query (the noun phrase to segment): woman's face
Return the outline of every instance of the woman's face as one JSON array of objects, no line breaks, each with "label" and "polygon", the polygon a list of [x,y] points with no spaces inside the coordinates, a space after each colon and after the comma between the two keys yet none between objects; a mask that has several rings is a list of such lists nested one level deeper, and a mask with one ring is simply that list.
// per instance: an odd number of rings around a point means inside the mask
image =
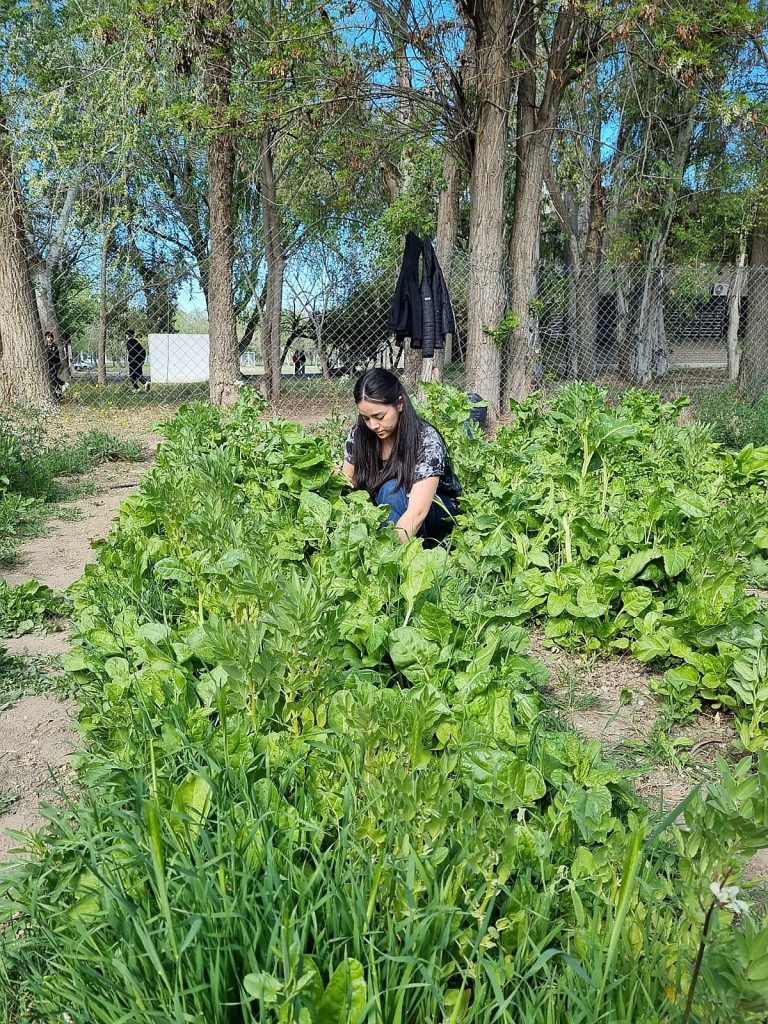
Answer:
[{"label": "woman's face", "polygon": [[402,400],[394,405],[379,403],[364,399],[358,405],[358,411],[367,427],[378,437],[380,441],[390,439],[396,434],[402,409]]}]

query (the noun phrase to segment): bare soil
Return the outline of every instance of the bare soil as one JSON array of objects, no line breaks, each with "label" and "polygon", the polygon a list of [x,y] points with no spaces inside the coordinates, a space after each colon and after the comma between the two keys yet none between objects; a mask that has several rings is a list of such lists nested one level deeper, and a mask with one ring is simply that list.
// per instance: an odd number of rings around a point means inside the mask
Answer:
[{"label": "bare soil", "polygon": [[[78,741],[74,728],[75,703],[52,694],[41,693],[20,700],[0,713],[0,863],[21,843],[9,831],[32,831],[44,823],[42,806],[55,800],[58,791],[72,782],[69,760]],[[31,539],[22,544],[18,566],[3,575],[9,584],[15,585],[34,579],[56,590],[63,590],[80,577],[86,565],[97,557],[92,542],[106,536],[122,501],[136,490],[140,479],[151,463],[107,463],[91,475],[98,491],[71,504],[82,516],[74,522],[52,519],[44,536]],[[33,635],[3,640],[3,646],[13,656],[38,659],[65,654],[69,648],[69,632],[64,628],[46,635]],[[40,662],[40,673],[46,670]]]},{"label": "bare soil", "polygon": [[25,832],[39,828],[43,823],[42,806],[55,802],[57,792],[71,780],[70,761],[77,739],[73,723],[76,708],[73,701],[62,701],[47,695],[26,697],[0,714],[0,795],[14,800],[3,814],[0,809],[0,862],[7,860],[13,850],[22,846],[24,842],[10,834],[11,830]]}]

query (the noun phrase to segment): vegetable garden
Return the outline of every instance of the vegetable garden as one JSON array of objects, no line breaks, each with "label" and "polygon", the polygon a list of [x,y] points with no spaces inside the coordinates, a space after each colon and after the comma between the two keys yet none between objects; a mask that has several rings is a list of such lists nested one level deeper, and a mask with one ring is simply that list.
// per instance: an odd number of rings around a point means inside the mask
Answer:
[{"label": "vegetable garden", "polygon": [[[678,426],[680,406],[637,391],[611,407],[596,387],[569,384],[546,408],[536,396],[517,406],[515,421],[490,439],[467,429],[464,395],[430,386],[424,412],[444,433],[465,492],[462,517],[448,547],[401,546],[365,494],[345,493],[335,471],[344,430],[334,421],[312,433],[281,419],[265,422],[257,398],[243,398],[230,412],[190,405],[164,426],[164,443],[138,494],[128,499],[97,560],[71,592],[77,645],[69,659],[81,709],[80,799],[52,816],[47,833],[30,840],[31,857],[6,870],[0,907],[0,1003],[10,1021],[358,1024],[763,1021],[768,1003],[768,928],[740,877],[745,859],[768,844],[768,668],[760,590],[768,576],[768,447],[727,452],[700,426]],[[669,714],[683,719],[705,703],[732,713],[744,755],[660,821],[599,749],[547,714],[547,669],[528,654],[527,626],[536,621],[560,647],[609,655],[625,651],[664,670],[656,689]]]}]

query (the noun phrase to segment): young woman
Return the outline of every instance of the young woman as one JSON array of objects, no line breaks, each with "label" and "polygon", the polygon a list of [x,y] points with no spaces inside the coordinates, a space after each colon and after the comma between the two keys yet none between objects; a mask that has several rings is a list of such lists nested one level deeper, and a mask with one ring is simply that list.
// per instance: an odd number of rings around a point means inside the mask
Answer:
[{"label": "young woman", "polygon": [[416,535],[432,541],[441,540],[451,531],[461,487],[452,469],[443,438],[433,426],[418,417],[404,388],[396,376],[387,370],[375,368],[364,372],[355,385],[354,397],[360,416],[347,437],[342,471],[354,488],[368,491],[376,504],[390,506],[389,520],[395,524],[401,543]]}]

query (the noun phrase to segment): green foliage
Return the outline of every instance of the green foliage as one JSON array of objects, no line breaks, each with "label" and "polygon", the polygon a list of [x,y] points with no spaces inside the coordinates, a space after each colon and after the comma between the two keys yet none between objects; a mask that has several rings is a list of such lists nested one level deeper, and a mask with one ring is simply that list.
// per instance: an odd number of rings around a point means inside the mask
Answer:
[{"label": "green foliage", "polygon": [[[669,628],[662,604],[699,555],[689,521],[702,526],[725,465],[734,502],[763,485],[761,453],[724,457],[703,433],[684,433],[673,423],[678,407],[636,395],[612,410],[594,388],[570,389],[548,414],[533,400],[518,408],[518,422],[489,443],[465,427],[468,399],[432,386],[427,411],[445,433],[466,491],[464,520],[449,549],[402,545],[364,494],[346,494],[334,469],[340,444],[279,419],[265,424],[257,401],[243,401],[230,412],[190,405],[168,424],[158,459],[73,593],[76,645],[67,662],[81,700],[80,725],[89,744],[81,759],[82,798],[31,844],[35,856],[11,869],[0,911],[0,997],[9,1015],[25,1006],[30,1019],[87,1021],[328,1022],[620,1022],[678,1020],[688,994],[702,927],[701,906],[713,878],[733,877],[765,831],[768,779],[765,755],[723,773],[719,787],[687,804],[689,833],[673,827],[676,811],[655,829],[618,769],[602,761],[598,745],[546,727],[539,693],[547,671],[529,655],[522,625],[557,588],[570,591],[552,621],[573,623],[573,635],[613,642],[650,612]],[[713,953],[730,959],[739,983],[722,984],[704,959],[695,1007],[699,1022],[760,1019],[762,925],[725,904],[719,909]],[[663,512],[630,547],[618,539],[648,508],[629,514],[653,473],[665,481]],[[676,475],[695,481],[700,493],[684,491]],[[678,548],[662,533],[683,530]]]},{"label": "green foliage", "polygon": [[494,328],[484,324],[482,328],[484,334],[490,339],[499,347],[503,346],[511,333],[515,331],[519,326],[520,322],[520,315],[512,311],[507,311]]},{"label": "green foliage", "polygon": [[585,384],[563,387],[546,413],[538,396],[514,407],[516,423],[500,429],[485,456],[482,475],[469,471],[472,485],[464,501],[464,527],[455,537],[456,558],[478,578],[499,578],[503,604],[514,611],[513,621],[542,617],[547,636],[560,645],[585,651],[632,652],[637,659],[669,669],[657,687],[681,715],[694,712],[703,700],[732,710],[740,720],[740,740],[752,750],[765,745],[768,704],[763,646],[764,614],[757,599],[744,591],[748,579],[765,565],[764,501],[768,469],[768,449],[749,446],[735,455],[721,450],[703,427],[680,428],[675,420],[683,402],[665,403],[645,392],[628,393],[617,407],[608,406],[604,392]]},{"label": "green foliage", "polygon": [[0,637],[18,636],[42,630],[49,620],[63,618],[69,609],[66,600],[57,594],[50,588],[33,580],[16,586],[10,586],[0,579]]},{"label": "green foliage", "polygon": [[43,693],[50,694],[54,692],[71,696],[65,685],[59,668],[55,660],[47,657],[14,657],[8,655],[0,642],[0,711],[4,710],[22,698],[34,694]]},{"label": "green foliage", "polygon": [[59,478],[81,475],[106,461],[118,460],[135,461],[144,457],[141,443],[114,437],[100,430],[90,430],[69,443],[51,440],[50,426],[39,414],[20,413],[0,414],[0,566],[12,564],[19,539],[38,527],[52,503],[67,495]]},{"label": "green foliage", "polygon": [[697,421],[709,425],[715,440],[729,448],[739,449],[749,444],[760,446],[768,444],[768,396],[763,395],[756,402],[752,403],[741,400],[734,384],[720,390],[712,389],[702,390],[695,398],[694,409]]}]

